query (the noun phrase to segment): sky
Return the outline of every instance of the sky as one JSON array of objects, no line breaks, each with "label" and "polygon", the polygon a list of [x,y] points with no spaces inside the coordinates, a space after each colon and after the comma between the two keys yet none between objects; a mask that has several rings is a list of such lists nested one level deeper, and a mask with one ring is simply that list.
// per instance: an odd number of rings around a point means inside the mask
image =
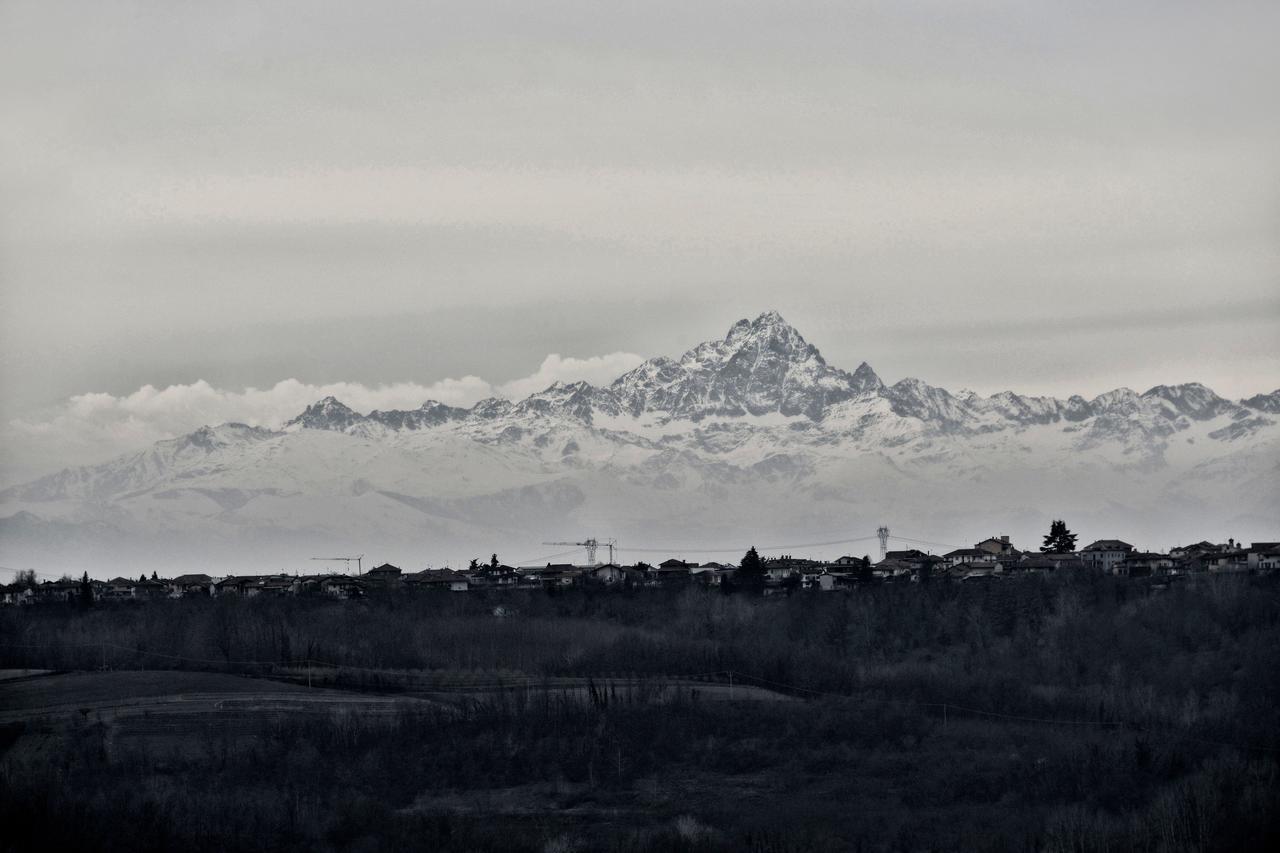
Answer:
[{"label": "sky", "polygon": [[724,332],[734,320],[776,308],[837,366],[870,362],[888,382],[912,375],[949,388],[1065,395],[1198,380],[1233,398],[1280,388],[1280,110],[1275,109],[1280,4],[1239,2],[570,3],[82,2],[3,0],[0,20],[0,484],[107,457],[215,419],[277,421],[331,390],[358,408],[418,405],[423,394],[461,405],[489,394],[522,395],[557,378],[606,382],[646,356],[677,353]]}]

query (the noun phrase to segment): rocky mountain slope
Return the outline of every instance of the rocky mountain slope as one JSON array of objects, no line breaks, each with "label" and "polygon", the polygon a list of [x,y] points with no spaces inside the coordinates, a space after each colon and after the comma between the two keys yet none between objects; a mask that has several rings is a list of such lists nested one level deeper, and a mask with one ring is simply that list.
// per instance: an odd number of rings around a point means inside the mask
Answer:
[{"label": "rocky mountain slope", "polygon": [[[1274,539],[1280,505],[1280,390],[1233,402],[1196,383],[1155,387],[1143,393],[1121,388],[1090,399],[956,393],[910,378],[887,386],[865,362],[851,373],[834,367],[775,311],[735,323],[724,338],[700,344],[677,359],[653,358],[604,387],[558,383],[521,401],[489,398],[466,410],[430,401],[410,411],[357,412],[332,397],[317,401],[277,431],[239,424],[213,425],[100,465],[70,469],[0,493],[0,560],[72,568],[155,566],[227,570],[298,567],[298,560],[333,548],[369,552],[413,566],[458,559],[502,547],[511,558],[540,557],[539,540],[614,535],[626,546],[691,553],[699,547],[855,539],[885,521],[904,534],[958,545],[999,530],[1031,539],[1053,517],[1067,516],[1083,536],[1129,536],[1153,546],[1218,534]],[[870,551],[873,545],[850,543],[835,549]]]}]

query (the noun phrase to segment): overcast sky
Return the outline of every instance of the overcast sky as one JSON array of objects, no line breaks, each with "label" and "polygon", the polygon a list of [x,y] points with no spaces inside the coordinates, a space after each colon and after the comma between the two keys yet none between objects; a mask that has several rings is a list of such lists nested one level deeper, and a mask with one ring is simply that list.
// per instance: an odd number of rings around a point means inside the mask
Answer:
[{"label": "overcast sky", "polygon": [[556,377],[606,380],[643,356],[678,353],[743,318],[776,307],[838,366],[868,361],[890,382],[910,374],[947,387],[1063,394],[1196,380],[1236,397],[1280,387],[1280,61],[1280,3],[1099,2],[569,3],[82,2],[2,0],[0,10],[0,409],[6,437],[0,480],[146,441],[204,417],[280,411],[326,386],[370,407],[431,391],[454,403],[485,393],[518,393]]}]

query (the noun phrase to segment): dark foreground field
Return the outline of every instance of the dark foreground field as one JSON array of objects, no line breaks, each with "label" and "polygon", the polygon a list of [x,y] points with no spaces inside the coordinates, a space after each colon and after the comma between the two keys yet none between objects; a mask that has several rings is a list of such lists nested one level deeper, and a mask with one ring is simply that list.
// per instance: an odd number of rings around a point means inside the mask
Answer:
[{"label": "dark foreground field", "polygon": [[1267,578],[1207,579],[1185,587],[1091,577],[1018,580],[976,588],[938,584],[764,600],[695,590],[597,594],[436,595],[348,604],[308,600],[184,601],[107,608],[22,608],[0,612],[0,667],[61,671],[0,681],[0,850],[142,850],[905,850],[1280,850],[1280,590]]}]

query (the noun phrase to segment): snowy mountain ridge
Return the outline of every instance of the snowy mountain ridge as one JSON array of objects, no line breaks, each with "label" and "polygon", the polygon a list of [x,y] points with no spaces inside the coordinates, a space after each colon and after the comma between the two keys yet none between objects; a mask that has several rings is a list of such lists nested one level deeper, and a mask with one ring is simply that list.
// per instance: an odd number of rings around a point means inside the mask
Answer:
[{"label": "snowy mountain ridge", "polygon": [[1271,534],[1280,512],[1280,390],[1232,402],[1197,383],[1154,387],[1141,394],[1124,387],[1087,399],[948,391],[911,378],[887,386],[865,362],[851,373],[834,367],[775,311],[733,324],[724,338],[701,343],[678,358],[654,357],[605,386],[559,382],[518,402],[493,397],[464,409],[429,400],[415,410],[357,412],[331,396],[313,403],[278,430],[235,424],[207,427],[99,465],[73,468],[0,492],[0,553],[7,559],[105,560],[113,564],[179,560],[191,565],[193,550],[214,559],[251,550],[253,560],[288,559],[323,545],[411,555],[529,543],[595,529],[631,542],[694,543],[769,533],[773,542],[871,528],[882,519],[967,543],[971,529],[1035,530],[1049,514],[1096,521],[1115,537],[1120,523],[1148,537],[1204,536],[1223,526],[1239,538]]},{"label": "snowy mountain ridge", "polygon": [[513,414],[564,415],[590,425],[598,415],[641,417],[647,415],[666,422],[776,413],[822,421],[834,405],[857,397],[878,396],[888,400],[896,415],[917,419],[937,429],[987,431],[1004,426],[1084,421],[1094,417],[1139,417],[1154,434],[1170,434],[1186,427],[1185,419],[1205,420],[1225,413],[1237,419],[1280,412],[1280,390],[1236,402],[1226,400],[1199,383],[1155,387],[1141,394],[1122,387],[1087,400],[1077,395],[1064,400],[1005,391],[984,398],[971,391],[955,394],[910,377],[888,387],[865,361],[852,374],[828,365],[820,353],[776,312],[767,312],[753,320],[738,320],[722,340],[704,342],[677,359],[657,356],[623,375],[605,388],[583,382],[554,384],[517,403],[491,397],[466,410],[429,400],[418,410],[356,413],[332,396],[317,402],[286,424],[288,428],[346,430],[363,423],[380,424],[392,429],[423,429],[463,420],[489,420]]}]

